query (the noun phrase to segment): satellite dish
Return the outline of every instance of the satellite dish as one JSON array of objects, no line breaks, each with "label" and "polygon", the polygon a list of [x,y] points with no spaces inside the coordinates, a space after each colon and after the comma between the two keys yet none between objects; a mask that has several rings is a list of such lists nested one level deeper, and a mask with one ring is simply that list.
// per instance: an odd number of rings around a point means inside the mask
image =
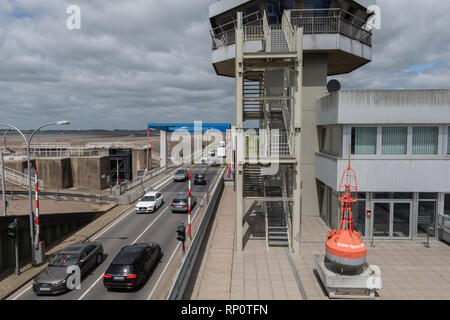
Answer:
[{"label": "satellite dish", "polygon": [[333,79],[329,81],[327,85],[327,89],[330,94],[339,91],[341,89],[341,85],[339,81],[334,79]]}]

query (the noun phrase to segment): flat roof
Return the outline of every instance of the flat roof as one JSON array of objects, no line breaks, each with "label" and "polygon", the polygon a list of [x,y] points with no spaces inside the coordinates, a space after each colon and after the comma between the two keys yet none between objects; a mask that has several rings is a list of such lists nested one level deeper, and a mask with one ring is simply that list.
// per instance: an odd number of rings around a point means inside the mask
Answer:
[{"label": "flat roof", "polygon": [[317,125],[350,124],[446,124],[450,123],[450,89],[411,89],[409,90],[353,90],[339,91],[328,95],[322,98],[317,101]]}]

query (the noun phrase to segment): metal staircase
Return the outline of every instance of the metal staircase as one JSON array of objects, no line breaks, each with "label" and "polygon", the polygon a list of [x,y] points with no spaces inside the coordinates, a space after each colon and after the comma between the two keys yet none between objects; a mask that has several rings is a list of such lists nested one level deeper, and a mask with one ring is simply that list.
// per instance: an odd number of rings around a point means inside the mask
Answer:
[{"label": "metal staircase", "polygon": [[261,175],[261,171],[259,166],[249,166],[249,165],[244,167],[244,192],[247,194],[251,194],[255,195],[260,194],[263,192],[263,176]]},{"label": "metal staircase", "polygon": [[257,99],[263,96],[264,94],[263,90],[265,85],[264,80],[264,73],[258,72],[246,72],[246,80],[244,80],[244,118],[247,120],[255,120],[259,119],[263,117],[263,104],[261,100]]},{"label": "metal staircase", "polygon": [[270,26],[271,44],[271,51],[274,52],[288,52],[289,50],[289,45],[285,35],[284,31],[281,26]]},{"label": "metal staircase", "polygon": [[[286,216],[284,211],[283,202],[265,202],[266,208],[267,220],[266,218],[267,224],[266,226],[267,230],[267,240],[268,246],[276,246],[287,247],[289,246],[288,225],[286,220]],[[281,197],[282,193],[281,188],[277,186],[265,186],[265,197],[269,198],[272,197]]]}]

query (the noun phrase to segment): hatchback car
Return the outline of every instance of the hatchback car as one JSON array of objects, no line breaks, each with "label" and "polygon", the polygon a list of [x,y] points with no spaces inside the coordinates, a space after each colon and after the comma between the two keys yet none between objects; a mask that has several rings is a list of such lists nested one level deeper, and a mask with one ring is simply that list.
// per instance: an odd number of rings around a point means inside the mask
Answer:
[{"label": "hatchback car", "polygon": [[135,208],[136,213],[148,213],[156,211],[164,202],[164,200],[161,192],[154,192],[154,191],[145,194],[136,205]]},{"label": "hatchback car", "polygon": [[152,243],[140,243],[123,247],[114,259],[106,271],[103,277],[103,284],[108,289],[134,289],[144,284],[150,273],[160,260],[162,255],[160,244]]},{"label": "hatchback car", "polygon": [[196,173],[194,177],[194,184],[207,184],[207,178],[206,173],[202,172],[200,173]]},{"label": "hatchback car", "polygon": [[82,277],[93,267],[102,263],[103,259],[103,248],[101,243],[86,242],[88,243],[83,243],[71,245],[58,252],[46,268],[37,275],[35,277],[33,283],[33,291],[39,295],[44,294],[49,295],[64,292],[68,290],[67,283],[67,279],[70,275],[67,272],[67,268],[73,265],[77,265],[80,269]]},{"label": "hatchback car", "polygon": [[[188,194],[186,193],[181,193],[176,196],[173,200],[170,206],[173,213],[177,212],[181,212],[184,213],[188,212]],[[195,206],[196,202],[196,197],[192,195],[191,196],[191,209]]]},{"label": "hatchback car", "polygon": [[185,181],[189,178],[189,174],[187,170],[185,169],[180,169],[176,171],[174,175],[174,181],[176,182],[181,181]]}]

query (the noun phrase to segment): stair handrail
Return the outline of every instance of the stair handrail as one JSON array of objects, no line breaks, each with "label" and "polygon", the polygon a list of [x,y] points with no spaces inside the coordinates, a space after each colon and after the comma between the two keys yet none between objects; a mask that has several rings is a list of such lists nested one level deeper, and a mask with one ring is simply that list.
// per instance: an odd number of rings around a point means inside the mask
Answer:
[{"label": "stair handrail", "polygon": [[291,51],[295,51],[296,45],[295,40],[296,42],[295,32],[293,27],[291,23],[290,11],[284,10],[282,18],[282,29],[286,37],[288,44],[289,50]]},{"label": "stair handrail", "polygon": [[264,9],[263,20],[263,29],[265,41],[266,52],[270,52],[271,50],[271,33],[270,28],[268,22],[266,11]]},{"label": "stair handrail", "polygon": [[[265,201],[263,201],[263,205],[265,218],[265,222],[266,228],[265,227],[266,239],[266,248],[268,252],[269,250],[269,226],[268,219],[267,202]],[[263,188],[264,198],[266,198],[267,197],[265,187],[263,183]]]},{"label": "stair handrail", "polygon": [[[5,166],[4,168],[5,172],[5,182],[9,182],[18,186],[26,188],[28,187],[29,180],[28,179],[28,175],[24,174],[20,172]],[[44,189],[44,181],[38,179],[38,185],[40,189]],[[31,179],[32,184],[36,183],[35,177],[32,176]]]},{"label": "stair handrail", "polygon": [[[292,226],[289,203],[287,201],[283,201],[283,205],[287,222],[288,243],[290,251],[292,248]],[[287,190],[287,179],[290,177],[286,174],[287,173],[283,171],[284,176],[282,180],[283,181],[282,186],[282,192],[283,198],[287,198],[288,197]]]}]

